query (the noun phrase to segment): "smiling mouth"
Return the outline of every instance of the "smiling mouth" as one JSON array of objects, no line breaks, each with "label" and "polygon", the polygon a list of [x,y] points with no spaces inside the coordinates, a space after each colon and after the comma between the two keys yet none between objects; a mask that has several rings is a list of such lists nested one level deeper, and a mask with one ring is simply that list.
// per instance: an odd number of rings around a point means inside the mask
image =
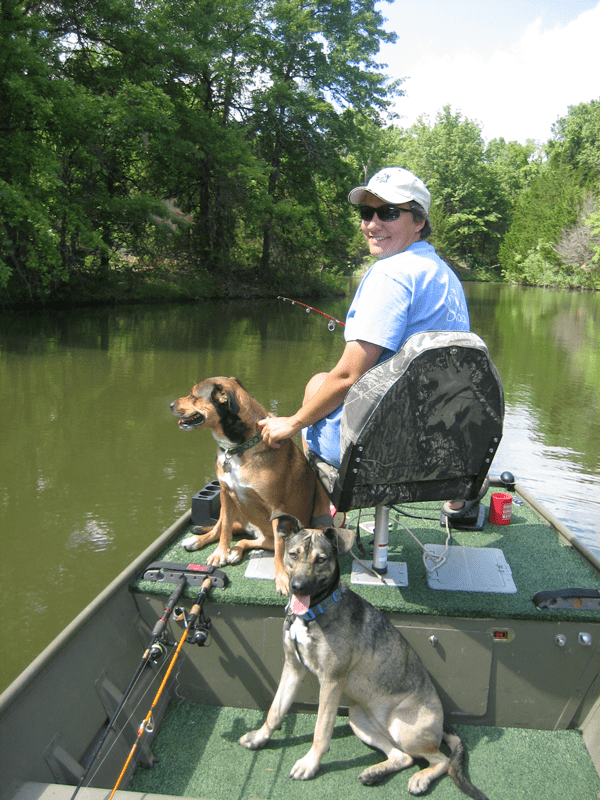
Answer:
[{"label": "smiling mouth", "polygon": [[205,415],[197,413],[185,419],[180,419],[178,422],[179,427],[185,430],[191,430],[202,425],[205,420]]}]

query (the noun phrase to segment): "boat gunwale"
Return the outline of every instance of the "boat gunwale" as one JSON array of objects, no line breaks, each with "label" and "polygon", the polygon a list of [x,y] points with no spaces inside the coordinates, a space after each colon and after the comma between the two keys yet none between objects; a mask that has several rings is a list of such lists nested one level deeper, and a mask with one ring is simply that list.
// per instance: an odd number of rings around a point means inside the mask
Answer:
[{"label": "boat gunwale", "polygon": [[[583,557],[591,564],[598,573],[600,573],[600,559],[593,554],[580,539],[575,536],[564,523],[559,520],[547,509],[542,505],[519,483],[515,483],[515,493],[525,502],[562,537]],[[493,486],[503,486],[504,484],[498,479],[491,479],[489,483]]]}]

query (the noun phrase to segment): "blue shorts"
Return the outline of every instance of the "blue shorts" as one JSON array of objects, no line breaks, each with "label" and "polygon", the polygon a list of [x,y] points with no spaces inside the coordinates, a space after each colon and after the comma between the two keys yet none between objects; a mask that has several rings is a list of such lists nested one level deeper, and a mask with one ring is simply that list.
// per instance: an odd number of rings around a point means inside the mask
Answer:
[{"label": "blue shorts", "polygon": [[329,415],[303,430],[303,435],[309,447],[328,463],[339,469],[340,465],[340,428],[342,412],[342,406],[340,406]]}]

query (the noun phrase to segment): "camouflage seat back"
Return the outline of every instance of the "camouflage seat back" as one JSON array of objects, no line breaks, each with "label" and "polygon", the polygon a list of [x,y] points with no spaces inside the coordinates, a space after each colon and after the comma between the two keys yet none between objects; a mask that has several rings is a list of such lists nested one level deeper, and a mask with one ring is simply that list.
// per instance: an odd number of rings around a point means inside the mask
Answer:
[{"label": "camouflage seat back", "polygon": [[341,426],[341,466],[339,472],[321,462],[319,471],[335,506],[342,511],[388,503],[475,497],[488,471],[502,435],[504,401],[501,380],[484,343],[475,333],[442,331],[414,334],[396,355],[365,373],[352,387],[344,403]]}]

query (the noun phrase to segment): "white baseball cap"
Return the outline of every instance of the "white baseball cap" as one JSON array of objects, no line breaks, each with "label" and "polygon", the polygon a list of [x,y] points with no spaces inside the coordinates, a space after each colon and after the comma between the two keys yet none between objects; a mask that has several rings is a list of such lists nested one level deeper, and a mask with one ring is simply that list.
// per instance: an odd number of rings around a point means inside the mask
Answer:
[{"label": "white baseball cap", "polygon": [[389,204],[396,204],[409,202],[415,200],[428,214],[431,200],[430,193],[424,183],[419,178],[409,171],[400,167],[387,167],[377,172],[368,182],[366,186],[355,187],[348,195],[349,202],[355,205],[363,204],[366,194],[371,194]]}]

